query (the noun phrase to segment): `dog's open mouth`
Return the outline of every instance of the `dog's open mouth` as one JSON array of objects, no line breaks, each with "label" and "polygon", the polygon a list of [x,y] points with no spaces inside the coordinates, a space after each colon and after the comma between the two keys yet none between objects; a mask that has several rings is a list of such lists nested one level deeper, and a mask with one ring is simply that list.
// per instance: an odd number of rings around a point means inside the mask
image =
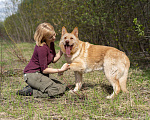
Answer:
[{"label": "dog's open mouth", "polygon": [[73,47],[73,45],[69,45],[68,44],[64,45],[64,47],[66,51],[66,55],[69,57],[71,57],[71,55],[70,54]]}]

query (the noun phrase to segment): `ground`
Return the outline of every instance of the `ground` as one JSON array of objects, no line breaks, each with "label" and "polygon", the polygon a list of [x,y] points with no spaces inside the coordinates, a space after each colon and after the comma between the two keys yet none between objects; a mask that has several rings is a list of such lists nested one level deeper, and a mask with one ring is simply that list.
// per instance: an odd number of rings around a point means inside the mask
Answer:
[{"label": "ground", "polygon": [[[9,51],[10,47],[4,47],[3,50],[3,58],[1,62],[1,77],[3,81],[1,85],[0,119],[3,120],[23,120],[21,119],[28,120],[52,120],[50,119],[57,120],[95,120],[99,119],[114,120],[125,120],[146,119],[150,119],[150,89],[149,91],[150,85],[150,78],[149,69],[142,68],[142,69],[138,66],[131,65],[129,72],[127,84],[127,88],[129,91],[129,95],[122,92],[114,98],[110,100],[106,99],[106,96],[112,93],[112,88],[110,84],[105,77],[102,71],[97,71],[90,73],[84,74],[84,83],[81,91],[80,91],[75,94],[70,94],[68,90],[63,95],[52,98],[34,98],[31,96],[22,96],[16,95],[17,90],[21,89],[27,85],[23,80],[23,70],[26,65],[27,64],[22,62]],[[75,81],[73,71],[69,70],[62,76],[57,76],[57,74],[52,74],[63,82],[66,83],[69,89],[73,89]],[[23,55],[28,60],[30,59],[34,48],[34,44],[28,43],[17,44],[20,48]],[[60,61],[55,64],[51,64],[50,67],[59,68],[65,63],[65,59],[62,57]],[[56,47],[57,51],[59,48],[57,45]]]}]

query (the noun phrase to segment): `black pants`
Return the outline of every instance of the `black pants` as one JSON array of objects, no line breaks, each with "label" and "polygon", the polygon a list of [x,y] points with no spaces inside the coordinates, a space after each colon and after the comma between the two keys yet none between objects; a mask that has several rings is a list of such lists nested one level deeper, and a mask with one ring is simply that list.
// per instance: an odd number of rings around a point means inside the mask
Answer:
[{"label": "black pants", "polygon": [[49,97],[53,96],[58,95],[65,92],[66,88],[66,85],[62,83],[55,78],[51,75],[49,75],[49,77],[37,72],[35,73],[30,73],[24,74],[24,79],[27,84],[33,88],[33,96],[37,98],[38,97]]}]

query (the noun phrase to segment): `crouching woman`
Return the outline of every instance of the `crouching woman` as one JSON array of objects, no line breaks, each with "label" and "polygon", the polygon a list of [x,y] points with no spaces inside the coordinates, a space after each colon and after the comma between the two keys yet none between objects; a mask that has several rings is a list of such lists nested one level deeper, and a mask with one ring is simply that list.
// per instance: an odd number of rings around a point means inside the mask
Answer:
[{"label": "crouching woman", "polygon": [[34,35],[34,39],[36,42],[36,43],[32,57],[27,65],[24,70],[24,81],[29,85],[23,89],[18,91],[17,94],[22,95],[32,95],[37,98],[38,97],[49,97],[57,95],[64,93],[66,89],[66,85],[59,81],[50,74],[55,73],[61,73],[69,69],[69,65],[66,63],[59,69],[51,68],[47,66],[51,63],[54,63],[58,61],[62,55],[61,49],[57,54],[55,53],[54,42],[56,38],[56,34],[52,25],[48,23],[41,23],[37,28]]}]

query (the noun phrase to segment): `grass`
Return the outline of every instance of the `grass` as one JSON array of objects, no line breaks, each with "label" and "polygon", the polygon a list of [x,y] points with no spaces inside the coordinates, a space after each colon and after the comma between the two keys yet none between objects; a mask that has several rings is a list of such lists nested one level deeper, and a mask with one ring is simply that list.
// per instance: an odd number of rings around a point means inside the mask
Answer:
[{"label": "grass", "polygon": [[[14,120],[52,120],[50,119],[57,120],[93,120],[97,119],[116,120],[120,119],[121,120],[133,120],[137,119],[142,120],[150,120],[150,106],[149,108],[150,100],[150,78],[149,69],[140,69],[137,67],[131,66],[127,83],[127,88],[131,94],[125,94],[121,92],[120,94],[113,99],[109,100],[106,99],[106,96],[112,92],[112,88],[102,72],[95,71],[95,72],[84,74],[84,83],[81,91],[79,91],[77,95],[70,94],[67,90],[63,96],[59,96],[55,98],[47,99],[49,98],[36,98],[25,96],[20,96],[16,95],[17,90],[22,89],[26,84],[23,79],[23,73],[22,75],[23,70],[27,63],[23,63],[18,60],[11,52],[9,52],[10,46],[5,44],[2,49],[3,57],[1,62],[3,75],[1,75],[3,81],[1,87],[2,90],[1,93],[2,96],[0,104],[0,120],[7,120],[9,119]],[[29,61],[31,57],[34,49],[34,44],[30,43],[20,43],[18,45],[21,50],[24,57]],[[64,82],[65,82],[73,88],[74,86],[74,76],[73,71],[69,70],[64,73],[64,77],[60,77],[53,73],[53,75]],[[65,63],[65,59],[63,57],[55,64],[51,64],[50,67],[59,68]],[[57,50],[59,49],[57,41],[56,46]]]}]

